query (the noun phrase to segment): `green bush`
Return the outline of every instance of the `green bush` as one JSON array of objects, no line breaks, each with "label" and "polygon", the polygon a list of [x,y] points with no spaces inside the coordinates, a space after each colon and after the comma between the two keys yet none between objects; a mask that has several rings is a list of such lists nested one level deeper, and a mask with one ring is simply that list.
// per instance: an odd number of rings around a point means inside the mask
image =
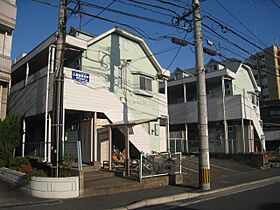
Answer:
[{"label": "green bush", "polygon": [[30,165],[30,163],[27,157],[23,157],[17,156],[19,157],[13,157],[10,162],[10,167],[17,169],[18,168],[24,165]]},{"label": "green bush", "polygon": [[31,181],[32,177],[47,177],[47,173],[42,170],[38,170],[38,171],[35,170],[34,172],[30,172],[26,173],[26,177],[29,183]]},{"label": "green bush", "polygon": [[4,120],[0,120],[0,167],[5,166],[9,167],[14,161],[13,153],[14,149],[18,147],[20,144],[20,140],[21,122],[21,118],[19,115],[15,114],[10,114],[9,116],[8,114]]}]

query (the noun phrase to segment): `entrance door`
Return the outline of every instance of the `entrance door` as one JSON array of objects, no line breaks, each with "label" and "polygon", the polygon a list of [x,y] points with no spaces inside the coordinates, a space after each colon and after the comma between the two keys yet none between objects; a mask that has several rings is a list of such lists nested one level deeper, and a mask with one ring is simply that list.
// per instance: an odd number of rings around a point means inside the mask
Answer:
[{"label": "entrance door", "polygon": [[90,163],[91,161],[91,133],[90,124],[90,120],[85,120],[80,122],[80,138],[81,142],[82,158],[82,162],[85,163]]}]

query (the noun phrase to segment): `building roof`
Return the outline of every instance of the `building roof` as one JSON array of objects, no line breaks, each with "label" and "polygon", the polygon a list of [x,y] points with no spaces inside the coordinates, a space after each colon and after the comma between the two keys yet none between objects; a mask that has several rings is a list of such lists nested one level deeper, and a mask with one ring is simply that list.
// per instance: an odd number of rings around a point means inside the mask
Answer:
[{"label": "building roof", "polygon": [[169,77],[170,75],[170,71],[162,68],[153,54],[148,47],[143,39],[125,30],[118,27],[115,27],[111,29],[100,35],[95,37],[88,42],[89,45],[93,44],[114,33],[115,33],[121,36],[136,42],[140,45],[146,54],[148,59],[150,60],[153,65],[162,76]]}]

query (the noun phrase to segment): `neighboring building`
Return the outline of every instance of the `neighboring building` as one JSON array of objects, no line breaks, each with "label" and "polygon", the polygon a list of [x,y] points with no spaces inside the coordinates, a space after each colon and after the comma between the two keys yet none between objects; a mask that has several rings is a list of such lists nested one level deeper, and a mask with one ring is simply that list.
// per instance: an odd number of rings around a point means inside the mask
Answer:
[{"label": "neighboring building", "polygon": [[267,150],[274,150],[278,147],[280,146],[280,100],[274,100],[270,101],[265,101],[261,103],[261,117],[263,121],[264,133],[266,141]]},{"label": "neighboring building", "polygon": [[[142,39],[120,28],[114,28],[96,37],[90,34],[72,29],[66,38],[66,45],[64,69],[64,82],[63,103],[64,107],[63,140],[62,146],[63,154],[77,158],[77,142],[81,142],[82,162],[87,163],[102,163],[111,159],[112,149],[124,150],[124,127],[129,126],[130,154],[133,158],[142,152],[149,153],[153,151],[167,151],[168,143],[168,128],[167,92],[159,93],[159,82],[164,80],[166,85],[170,73],[162,68]],[[52,150],[51,133],[51,123],[54,63],[55,53],[56,37],[54,33],[12,66],[12,85],[9,97],[9,112],[20,112],[24,118],[24,126],[22,150],[23,155],[40,156],[42,161],[50,162]]]},{"label": "neighboring building", "polygon": [[[265,148],[264,142],[259,140],[263,137],[263,132],[260,119],[259,106],[259,101],[258,97],[260,89],[257,85],[251,70],[248,66],[236,60],[219,62],[211,59],[206,66],[206,86],[207,98],[208,120],[209,144],[210,152],[231,153],[236,153],[253,152],[258,149]],[[168,82],[168,95],[170,126],[171,150],[191,152],[198,152],[198,134],[197,85],[196,69],[185,70],[177,69],[171,76]]]},{"label": "neighboring building", "polygon": [[262,90],[261,89],[260,101],[276,100],[280,99],[280,79],[279,75],[280,65],[280,53],[279,46],[273,45],[272,46],[267,48],[260,52],[259,52],[245,60],[245,62],[249,64],[252,69],[253,73],[258,85],[260,86]]},{"label": "neighboring building", "polygon": [[16,1],[14,0],[1,0],[0,3],[0,119],[1,119],[5,118],[6,114],[7,104],[7,97],[9,90],[9,85],[11,77],[10,75],[11,73],[11,54],[12,38],[13,30],[15,29],[16,19]]}]

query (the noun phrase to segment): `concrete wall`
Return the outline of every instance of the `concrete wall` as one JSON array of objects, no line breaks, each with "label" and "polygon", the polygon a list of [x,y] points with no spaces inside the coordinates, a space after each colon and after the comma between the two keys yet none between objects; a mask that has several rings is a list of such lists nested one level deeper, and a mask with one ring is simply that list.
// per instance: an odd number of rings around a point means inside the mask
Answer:
[{"label": "concrete wall", "polygon": [[33,177],[29,183],[25,178],[25,174],[23,173],[6,168],[0,168],[0,178],[18,186],[23,190],[35,197],[46,198],[74,198],[79,196],[79,177],[62,177],[58,178],[46,177]]}]

